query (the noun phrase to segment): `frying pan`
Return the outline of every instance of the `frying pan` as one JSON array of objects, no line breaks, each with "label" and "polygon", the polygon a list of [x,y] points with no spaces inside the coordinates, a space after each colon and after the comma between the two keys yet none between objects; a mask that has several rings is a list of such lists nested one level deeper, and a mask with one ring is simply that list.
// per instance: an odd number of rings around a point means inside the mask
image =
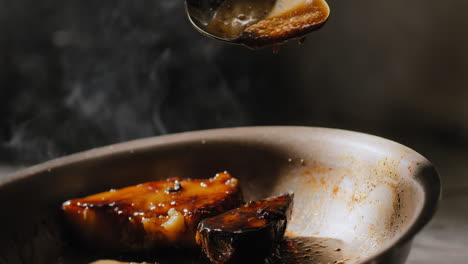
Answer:
[{"label": "frying pan", "polygon": [[[290,257],[287,263],[404,263],[409,252],[413,238],[435,213],[440,191],[439,176],[431,163],[418,153],[397,143],[381,138],[360,133],[333,129],[308,127],[246,127],[190,132],[137,140],[95,149],[50,161],[21,171],[5,178],[0,184],[0,235],[0,263],[87,263],[100,257],[98,252],[76,243],[63,224],[59,209],[62,202],[68,199],[133,184],[172,177],[208,178],[220,171],[228,171],[240,180],[246,200],[258,199],[285,192],[295,192],[295,197],[293,214],[287,230],[284,254]],[[156,254],[155,261],[162,263],[194,263],[182,258],[176,258],[168,261]]]}]

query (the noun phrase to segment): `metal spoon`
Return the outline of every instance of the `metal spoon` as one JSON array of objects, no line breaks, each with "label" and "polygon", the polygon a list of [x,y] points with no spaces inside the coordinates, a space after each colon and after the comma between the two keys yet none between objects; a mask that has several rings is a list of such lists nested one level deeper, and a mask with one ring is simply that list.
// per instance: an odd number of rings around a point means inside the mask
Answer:
[{"label": "metal spoon", "polygon": [[328,18],[330,11],[328,4],[323,0],[186,0],[186,13],[193,26],[201,33],[211,38],[236,44],[241,44],[251,48],[259,48],[270,45],[279,44],[293,38],[300,38],[323,25]]}]

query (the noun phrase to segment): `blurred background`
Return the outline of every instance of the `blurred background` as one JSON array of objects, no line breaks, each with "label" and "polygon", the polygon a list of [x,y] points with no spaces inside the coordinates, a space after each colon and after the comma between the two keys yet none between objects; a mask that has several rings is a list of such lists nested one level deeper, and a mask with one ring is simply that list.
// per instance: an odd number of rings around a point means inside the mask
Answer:
[{"label": "blurred background", "polygon": [[190,130],[251,125],[299,125],[332,127],[370,133],[389,138],[415,149],[433,161],[441,174],[444,187],[444,198],[436,218],[416,240],[409,263],[465,263],[468,256],[464,247],[468,242],[468,213],[464,204],[468,203],[468,24],[465,15],[468,10],[468,2],[455,0],[374,1],[366,0],[329,0],[332,11],[330,19],[322,29],[309,35],[303,46],[291,41],[276,55],[268,48],[256,51],[211,40],[196,32],[185,17],[182,0],[161,1],[149,0],[0,0],[0,176],[22,167],[90,148],[133,139]]}]

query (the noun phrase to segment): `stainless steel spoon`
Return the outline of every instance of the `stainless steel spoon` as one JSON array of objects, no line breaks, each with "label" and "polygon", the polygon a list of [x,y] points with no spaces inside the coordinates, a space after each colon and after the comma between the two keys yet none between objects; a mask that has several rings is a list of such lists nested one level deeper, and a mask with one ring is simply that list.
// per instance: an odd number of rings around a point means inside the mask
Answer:
[{"label": "stainless steel spoon", "polygon": [[193,26],[201,33],[211,38],[236,44],[242,44],[251,48],[258,48],[269,45],[280,44],[292,38],[300,38],[323,25],[328,18],[330,11],[328,4],[323,0],[186,0],[186,13]]}]

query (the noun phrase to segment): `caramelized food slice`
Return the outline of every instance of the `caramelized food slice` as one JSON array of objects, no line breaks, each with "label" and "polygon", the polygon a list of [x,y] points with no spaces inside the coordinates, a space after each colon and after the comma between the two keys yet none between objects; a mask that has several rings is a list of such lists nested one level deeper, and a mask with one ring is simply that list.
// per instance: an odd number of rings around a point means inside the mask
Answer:
[{"label": "caramelized food slice", "polygon": [[252,201],[243,206],[214,217],[201,221],[197,228],[196,241],[210,261],[216,264],[229,263],[254,263],[262,260],[269,255],[283,237],[292,210],[293,194],[286,194],[259,201]]},{"label": "caramelized food slice", "polygon": [[327,20],[331,11],[325,0],[278,0],[275,6],[268,16],[257,23],[247,27],[239,38],[239,42],[251,48],[259,48],[270,45],[277,44],[281,44],[290,39],[303,37],[309,33],[320,28]]},{"label": "caramelized food slice", "polygon": [[219,173],[212,179],[184,179],[172,178],[165,181],[158,181],[145,183],[117,190],[113,190],[65,202],[62,207],[67,219],[87,243],[104,248],[132,251],[152,248],[158,246],[175,246],[186,247],[195,246],[195,231],[200,220],[219,214],[239,206],[242,202],[242,196],[237,179],[233,178],[227,173]]}]

